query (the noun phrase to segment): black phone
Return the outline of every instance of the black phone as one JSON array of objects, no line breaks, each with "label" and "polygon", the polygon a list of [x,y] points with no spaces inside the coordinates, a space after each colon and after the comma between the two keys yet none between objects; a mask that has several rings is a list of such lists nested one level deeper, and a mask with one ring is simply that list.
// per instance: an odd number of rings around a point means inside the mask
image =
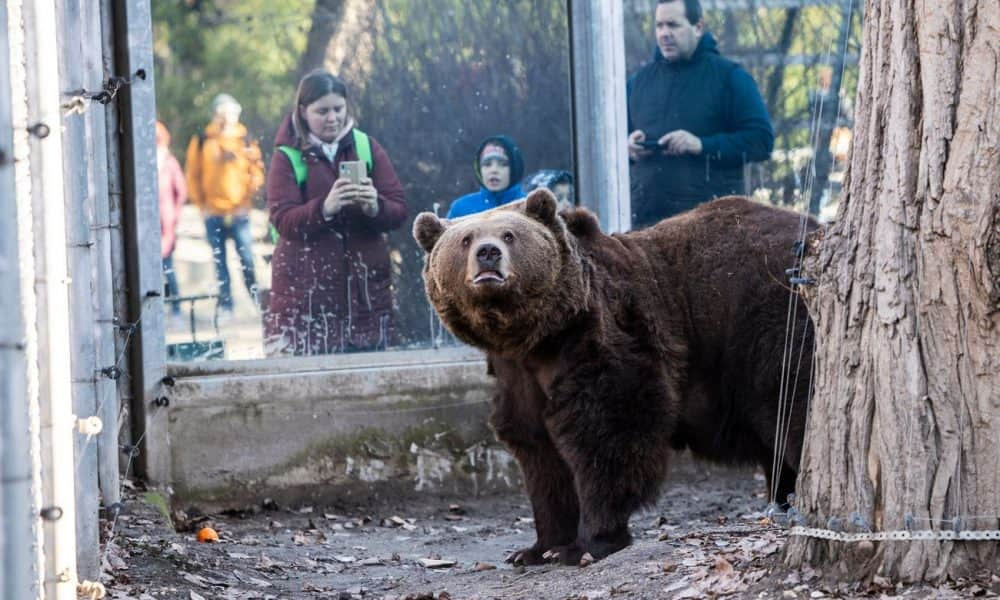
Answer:
[{"label": "black phone", "polygon": [[645,140],[638,143],[642,148],[653,150],[654,149],[659,149],[663,147],[655,140],[649,141],[651,140]]}]

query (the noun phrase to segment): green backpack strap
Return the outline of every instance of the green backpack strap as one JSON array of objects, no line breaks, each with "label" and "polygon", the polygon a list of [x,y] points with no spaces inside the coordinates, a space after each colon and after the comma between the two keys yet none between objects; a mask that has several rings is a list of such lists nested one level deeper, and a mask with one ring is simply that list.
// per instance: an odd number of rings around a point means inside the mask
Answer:
[{"label": "green backpack strap", "polygon": [[[292,146],[280,145],[278,150],[285,154],[289,161],[293,169],[297,186],[301,189],[303,189],[308,177],[308,165],[303,161],[301,150]],[[269,233],[272,243],[277,244],[279,237],[279,233],[273,224],[269,224]]]},{"label": "green backpack strap", "polygon": [[280,145],[278,148],[289,160],[294,171],[296,182],[299,187],[303,186],[307,180],[308,176],[308,167],[302,158],[302,153],[300,149],[290,146]]},{"label": "green backpack strap", "polygon": [[369,136],[364,132],[354,127],[352,133],[354,142],[357,153],[358,159],[364,161],[367,166],[367,171],[370,177],[373,167],[373,161]]}]

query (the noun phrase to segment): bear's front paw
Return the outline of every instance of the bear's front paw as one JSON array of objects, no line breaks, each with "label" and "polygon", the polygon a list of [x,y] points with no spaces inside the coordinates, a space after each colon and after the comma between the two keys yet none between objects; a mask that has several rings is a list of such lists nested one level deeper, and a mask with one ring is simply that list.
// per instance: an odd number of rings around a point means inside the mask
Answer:
[{"label": "bear's front paw", "polygon": [[537,545],[512,552],[504,561],[514,565],[522,565],[527,566],[543,564],[548,560],[542,556],[546,553]]},{"label": "bear's front paw", "polygon": [[[587,552],[576,542],[573,543],[566,545],[554,547],[543,554],[543,558],[550,562],[557,562],[567,566],[581,566],[581,559]],[[590,562],[594,562],[591,557]]]}]

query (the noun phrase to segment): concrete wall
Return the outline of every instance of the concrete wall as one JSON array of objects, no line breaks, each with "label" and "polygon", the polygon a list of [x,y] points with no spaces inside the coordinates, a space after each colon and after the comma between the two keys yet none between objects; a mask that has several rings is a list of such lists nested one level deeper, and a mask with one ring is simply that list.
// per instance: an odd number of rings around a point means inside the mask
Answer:
[{"label": "concrete wall", "polygon": [[487,426],[493,386],[481,354],[463,347],[438,350],[389,352],[319,358],[170,365],[170,373],[176,378],[165,413],[175,507],[208,510],[243,507],[270,498],[283,503],[369,501],[380,495],[433,494],[477,494],[522,488],[519,471],[511,456],[497,444]]}]

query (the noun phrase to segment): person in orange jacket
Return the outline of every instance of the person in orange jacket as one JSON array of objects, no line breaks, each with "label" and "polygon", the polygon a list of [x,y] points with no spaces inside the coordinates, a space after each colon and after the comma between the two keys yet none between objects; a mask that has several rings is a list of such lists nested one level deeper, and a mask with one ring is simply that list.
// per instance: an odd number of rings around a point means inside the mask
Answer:
[{"label": "person in orange jacket", "polygon": [[231,313],[233,306],[230,278],[227,262],[226,239],[233,239],[242,267],[244,281],[251,296],[256,299],[257,289],[252,248],[252,238],[248,214],[252,197],[263,185],[264,175],[261,151],[256,141],[249,138],[246,127],[239,122],[242,107],[230,94],[219,94],[212,102],[213,118],[203,133],[192,138],[188,146],[185,169],[190,201],[199,207],[205,218],[206,236],[212,249],[219,285],[219,309],[224,313]]}]

